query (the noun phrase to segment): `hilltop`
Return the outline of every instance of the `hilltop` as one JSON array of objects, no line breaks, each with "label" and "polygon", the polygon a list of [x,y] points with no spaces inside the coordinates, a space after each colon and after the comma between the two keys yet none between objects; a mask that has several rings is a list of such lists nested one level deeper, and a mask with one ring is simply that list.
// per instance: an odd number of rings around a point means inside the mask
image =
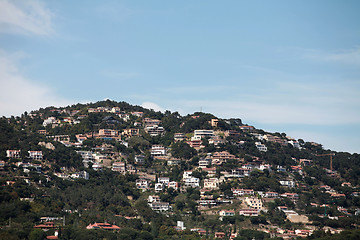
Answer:
[{"label": "hilltop", "polygon": [[[184,116],[176,112],[159,112],[123,102],[107,100],[94,103],[74,105],[60,108],[50,107],[23,113],[20,117],[0,118],[1,215],[1,221],[0,239],[96,239],[100,238],[115,239],[252,239],[306,237],[310,239],[339,237],[345,235],[331,235],[347,229],[358,229],[360,206],[359,188],[360,180],[360,155],[324,149],[321,144],[292,138],[285,133],[271,133],[242,122],[241,118],[221,119],[209,113],[197,112]],[[341,234],[357,234],[345,231]]]}]

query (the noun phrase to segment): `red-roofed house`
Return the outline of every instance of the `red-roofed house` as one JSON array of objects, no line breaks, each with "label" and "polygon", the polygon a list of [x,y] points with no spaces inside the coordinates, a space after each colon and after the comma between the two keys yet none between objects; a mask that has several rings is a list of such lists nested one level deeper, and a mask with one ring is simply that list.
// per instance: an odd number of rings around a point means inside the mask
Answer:
[{"label": "red-roofed house", "polygon": [[115,230],[120,230],[120,227],[106,223],[93,223],[95,224],[91,224],[86,227],[88,229],[98,229]]},{"label": "red-roofed house", "polygon": [[54,224],[54,222],[45,222],[45,223],[38,225],[34,226],[34,228],[38,228],[46,231],[47,230],[48,230],[55,227]]},{"label": "red-roofed house", "polygon": [[215,238],[224,238],[225,237],[225,233],[223,232],[215,232]]}]

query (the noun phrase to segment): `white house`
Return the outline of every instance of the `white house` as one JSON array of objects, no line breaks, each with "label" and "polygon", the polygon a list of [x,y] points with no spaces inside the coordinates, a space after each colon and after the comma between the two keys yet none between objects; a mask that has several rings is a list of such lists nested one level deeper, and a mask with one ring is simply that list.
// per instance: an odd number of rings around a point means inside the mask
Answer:
[{"label": "white house", "polygon": [[239,215],[248,216],[258,216],[260,212],[260,210],[258,209],[242,209],[239,211]]},{"label": "white house", "polygon": [[152,126],[149,126],[145,127],[145,131],[151,136],[155,136],[162,135],[164,132],[164,128],[156,125]]},{"label": "white house", "polygon": [[185,185],[186,186],[192,187],[196,188],[194,187],[199,187],[200,185],[200,180],[199,178],[191,177],[189,178],[184,179]]},{"label": "white house", "polygon": [[194,130],[194,136],[206,137],[210,137],[210,138],[214,136],[215,135],[213,130]]},{"label": "white house", "polygon": [[283,181],[279,181],[279,183],[283,186],[285,186],[290,188],[294,188],[296,185],[296,183],[294,181],[284,180]]},{"label": "white house", "polygon": [[154,156],[163,156],[167,154],[166,148],[160,145],[153,145],[151,151],[151,155]]},{"label": "white house", "polygon": [[42,151],[28,151],[29,155],[29,159],[30,158],[34,160],[42,160],[43,158],[43,156]]},{"label": "white house", "polygon": [[155,192],[160,192],[164,190],[164,185],[161,183],[155,183]]},{"label": "white house", "polygon": [[267,152],[267,147],[263,144],[260,142],[256,142],[255,144],[258,150],[263,152]]},{"label": "white house", "polygon": [[150,184],[150,180],[143,178],[139,179],[137,179],[136,182],[136,186],[137,188],[142,190],[143,191],[147,191],[145,190],[149,189]]},{"label": "white house", "polygon": [[170,181],[169,177],[159,177],[158,179],[158,183],[160,183],[164,185],[165,186],[167,186]]},{"label": "white house", "polygon": [[152,210],[161,212],[166,211],[168,211],[170,208],[169,203],[165,202],[153,202],[149,204]]},{"label": "white house", "polygon": [[200,168],[207,168],[210,164],[211,166],[212,160],[213,159],[200,159],[198,164]]},{"label": "white house", "polygon": [[190,170],[186,171],[184,171],[183,175],[183,179],[190,178],[192,175],[192,171]]},{"label": "white house", "polygon": [[212,178],[208,179],[205,179],[204,182],[204,188],[209,189],[214,189],[214,190],[219,188],[219,180],[216,178]]},{"label": "white house", "polygon": [[219,215],[222,216],[234,216],[235,215],[235,211],[233,210],[221,210],[220,212],[219,210]]},{"label": "white house", "polygon": [[8,158],[20,159],[21,157],[20,155],[21,151],[19,150],[7,150],[6,153]]},{"label": "white house", "polygon": [[149,195],[148,198],[148,203],[157,202],[161,202],[160,197],[156,195]]},{"label": "white house", "polygon": [[168,183],[168,188],[173,188],[175,190],[179,189],[180,185],[179,183],[175,181],[172,181]]}]

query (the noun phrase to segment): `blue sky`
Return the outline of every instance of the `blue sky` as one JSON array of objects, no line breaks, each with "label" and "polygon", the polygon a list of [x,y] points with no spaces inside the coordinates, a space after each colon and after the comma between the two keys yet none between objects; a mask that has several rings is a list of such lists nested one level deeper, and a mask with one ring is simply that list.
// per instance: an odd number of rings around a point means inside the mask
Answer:
[{"label": "blue sky", "polygon": [[0,0],[0,78],[1,84],[0,115],[11,116],[50,105],[63,106],[79,102],[93,102],[107,98],[161,110],[179,111],[183,115],[202,110],[212,113],[221,118],[240,118],[246,123],[268,131],[285,132],[292,137],[321,143],[327,149],[360,153],[360,38],[360,1],[307,0],[297,1],[278,0],[232,1],[74,1],[40,1]]}]

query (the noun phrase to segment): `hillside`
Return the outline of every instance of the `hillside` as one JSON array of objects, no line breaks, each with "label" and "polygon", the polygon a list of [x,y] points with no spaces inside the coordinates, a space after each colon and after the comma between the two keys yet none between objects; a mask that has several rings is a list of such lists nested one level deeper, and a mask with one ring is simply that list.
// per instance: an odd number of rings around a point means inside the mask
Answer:
[{"label": "hillside", "polygon": [[271,133],[242,122],[241,118],[221,119],[209,113],[198,112],[183,116],[176,112],[159,112],[126,103],[107,100],[94,103],[74,105],[62,108],[49,107],[22,114],[18,117],[0,118],[0,160],[1,176],[0,239],[215,239],[283,239],[301,237],[312,239],[337,239],[341,236],[358,236],[356,231],[360,222],[360,155],[323,149],[322,144],[291,138],[284,133]]}]

